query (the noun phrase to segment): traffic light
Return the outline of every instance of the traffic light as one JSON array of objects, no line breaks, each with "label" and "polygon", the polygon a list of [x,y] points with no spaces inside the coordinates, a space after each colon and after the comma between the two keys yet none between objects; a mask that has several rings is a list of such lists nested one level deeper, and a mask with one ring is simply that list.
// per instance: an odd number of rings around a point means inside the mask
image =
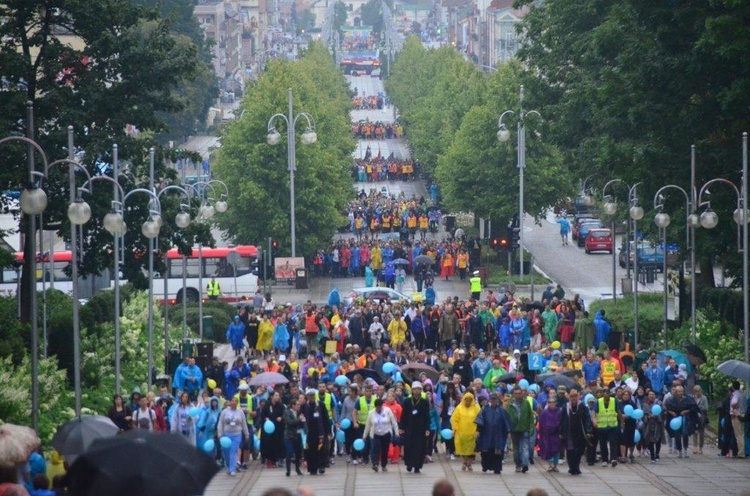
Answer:
[{"label": "traffic light", "polygon": [[493,249],[497,251],[504,251],[508,250],[509,242],[508,238],[503,237],[499,238],[493,238],[490,240],[490,244]]},{"label": "traffic light", "polygon": [[520,227],[514,227],[510,229],[511,231],[511,249],[515,250],[516,249],[520,248]]},{"label": "traffic light", "polygon": [[279,254],[279,242],[276,240],[272,240],[271,247],[271,260],[275,260],[275,259]]}]

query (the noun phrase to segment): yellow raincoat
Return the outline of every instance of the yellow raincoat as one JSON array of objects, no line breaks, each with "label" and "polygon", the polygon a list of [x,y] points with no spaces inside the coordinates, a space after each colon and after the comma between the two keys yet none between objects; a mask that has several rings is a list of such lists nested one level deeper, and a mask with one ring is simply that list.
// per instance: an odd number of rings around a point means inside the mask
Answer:
[{"label": "yellow raincoat", "polygon": [[[451,418],[451,425],[454,432],[455,454],[462,456],[471,456],[475,454],[475,434],[477,430],[477,426],[474,421],[481,410],[472,393],[467,392],[464,395],[460,404],[456,406]],[[467,407],[467,398],[470,400]]]},{"label": "yellow raincoat", "polygon": [[262,351],[269,351],[272,349],[273,341],[274,326],[272,322],[268,319],[264,318],[259,325],[258,330],[257,350]]},{"label": "yellow raincoat", "polygon": [[371,251],[371,260],[370,265],[373,270],[378,270],[382,268],[382,257],[381,250],[379,246],[374,246]]},{"label": "yellow raincoat", "polygon": [[397,345],[402,343],[405,341],[406,337],[407,326],[405,321],[400,318],[393,318],[389,324],[387,329],[390,337],[390,341],[391,345]]}]

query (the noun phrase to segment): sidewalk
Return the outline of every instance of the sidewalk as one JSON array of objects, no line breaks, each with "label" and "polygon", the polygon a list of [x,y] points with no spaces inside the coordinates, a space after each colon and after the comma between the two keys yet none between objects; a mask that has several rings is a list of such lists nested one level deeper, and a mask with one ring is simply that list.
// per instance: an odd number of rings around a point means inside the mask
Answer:
[{"label": "sidewalk", "polygon": [[352,466],[346,464],[343,457],[337,457],[335,465],[327,470],[325,475],[313,477],[308,475],[285,477],[285,469],[266,469],[257,461],[251,463],[249,471],[231,479],[223,471],[216,475],[204,494],[210,496],[241,495],[258,495],[270,488],[281,487],[295,492],[301,485],[311,488],[316,496],[369,495],[381,493],[385,489],[389,495],[425,496],[431,494],[432,483],[441,478],[446,478],[456,486],[456,495],[495,495],[499,494],[524,495],[532,486],[544,489],[551,495],[570,495],[581,496],[606,494],[636,496],[672,495],[721,496],[739,495],[746,491],[750,482],[747,461],[718,457],[716,448],[709,446],[704,448],[704,455],[693,455],[684,461],[669,453],[664,445],[659,464],[650,464],[648,457],[636,457],[637,464],[620,465],[616,468],[595,466],[582,466],[583,475],[574,478],[567,474],[567,465],[560,465],[560,473],[553,474],[546,472],[546,464],[538,459],[527,474],[515,474],[511,456],[507,456],[502,476],[482,472],[478,456],[472,473],[462,472],[460,459],[451,462],[442,451],[432,464],[425,465],[421,475],[407,473],[403,464],[388,466],[389,473],[374,473],[369,466]]}]

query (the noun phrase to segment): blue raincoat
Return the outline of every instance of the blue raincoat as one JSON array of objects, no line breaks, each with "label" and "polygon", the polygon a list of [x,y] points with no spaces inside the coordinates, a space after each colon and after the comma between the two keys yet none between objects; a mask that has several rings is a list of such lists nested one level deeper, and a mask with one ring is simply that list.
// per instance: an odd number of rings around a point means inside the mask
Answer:
[{"label": "blue raincoat", "polygon": [[334,306],[339,307],[340,307],[341,301],[339,293],[337,288],[333,288],[329,294],[328,301],[328,305],[332,307]]},{"label": "blue raincoat", "polygon": [[203,409],[196,426],[198,430],[197,437],[199,449],[203,447],[206,441],[210,439],[214,439],[216,435],[219,416],[221,411],[218,398],[214,396],[210,398],[210,399],[208,408]]},{"label": "blue raincoat", "polygon": [[289,348],[289,333],[287,325],[284,323],[277,323],[274,329],[273,338],[273,346],[277,349],[283,351],[287,351]]},{"label": "blue raincoat", "polygon": [[595,315],[594,321],[595,331],[595,340],[594,344],[595,348],[599,348],[601,342],[608,343],[609,336],[611,331],[611,326],[603,317],[600,311],[597,311]]},{"label": "blue raincoat", "polygon": [[365,269],[365,286],[369,288],[369,287],[373,287],[374,283],[374,275],[372,270],[370,266],[368,264]]},{"label": "blue raincoat", "polygon": [[245,332],[245,326],[240,320],[239,316],[235,315],[233,322],[229,324],[226,333],[226,337],[228,342],[230,343],[233,350],[240,350],[244,348],[243,340]]}]

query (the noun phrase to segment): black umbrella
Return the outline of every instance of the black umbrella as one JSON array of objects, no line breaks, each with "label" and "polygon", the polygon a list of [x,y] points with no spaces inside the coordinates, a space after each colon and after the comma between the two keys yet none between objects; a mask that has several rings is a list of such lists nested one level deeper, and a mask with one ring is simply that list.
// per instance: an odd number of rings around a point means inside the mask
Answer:
[{"label": "black umbrella", "polygon": [[494,382],[497,383],[513,384],[515,383],[519,380],[518,377],[523,378],[523,376],[512,373],[509,373],[495,378]]},{"label": "black umbrella", "polygon": [[692,364],[696,366],[700,365],[706,362],[707,358],[704,352],[701,348],[694,344],[690,343],[686,343],[684,346],[688,357]]},{"label": "black umbrella", "polygon": [[409,265],[409,261],[405,259],[401,258],[398,258],[394,260],[391,262],[395,265]]},{"label": "black umbrella", "polygon": [[140,430],[133,430],[118,436],[96,440],[88,450],[76,459],[66,476],[70,493],[75,496],[131,496],[135,494],[142,496],[191,496],[203,493],[204,489],[219,469],[212,457],[200,451],[179,434],[163,434]]},{"label": "black umbrella", "polygon": [[370,378],[379,383],[382,379],[380,374],[376,371],[372,369],[365,368],[361,368],[350,371],[345,376],[350,379],[353,383],[355,375],[361,375],[364,380]]},{"label": "black umbrella", "polygon": [[527,303],[525,306],[525,311],[531,311],[535,309],[539,309],[540,311],[544,311],[546,306],[542,303],[538,301],[532,301],[534,302]]},{"label": "black umbrella", "polygon": [[573,388],[580,389],[580,386],[577,381],[573,378],[560,373],[549,373],[547,374],[538,375],[536,379],[538,383],[541,383],[545,385],[552,385],[556,388],[560,386],[564,386],[569,389]]},{"label": "black umbrella", "polygon": [[412,381],[418,380],[421,373],[425,373],[430,380],[435,384],[439,378],[439,372],[429,365],[421,363],[410,363],[400,367],[403,376]]},{"label": "black umbrella", "polygon": [[435,262],[430,256],[424,255],[418,255],[413,261],[417,264],[422,264],[431,265],[435,263]]},{"label": "black umbrella", "polygon": [[60,426],[54,436],[51,443],[57,452],[64,456],[79,455],[85,452],[94,441],[101,438],[113,437],[118,433],[119,429],[109,417],[96,415],[97,416],[86,416],[78,417]]}]

